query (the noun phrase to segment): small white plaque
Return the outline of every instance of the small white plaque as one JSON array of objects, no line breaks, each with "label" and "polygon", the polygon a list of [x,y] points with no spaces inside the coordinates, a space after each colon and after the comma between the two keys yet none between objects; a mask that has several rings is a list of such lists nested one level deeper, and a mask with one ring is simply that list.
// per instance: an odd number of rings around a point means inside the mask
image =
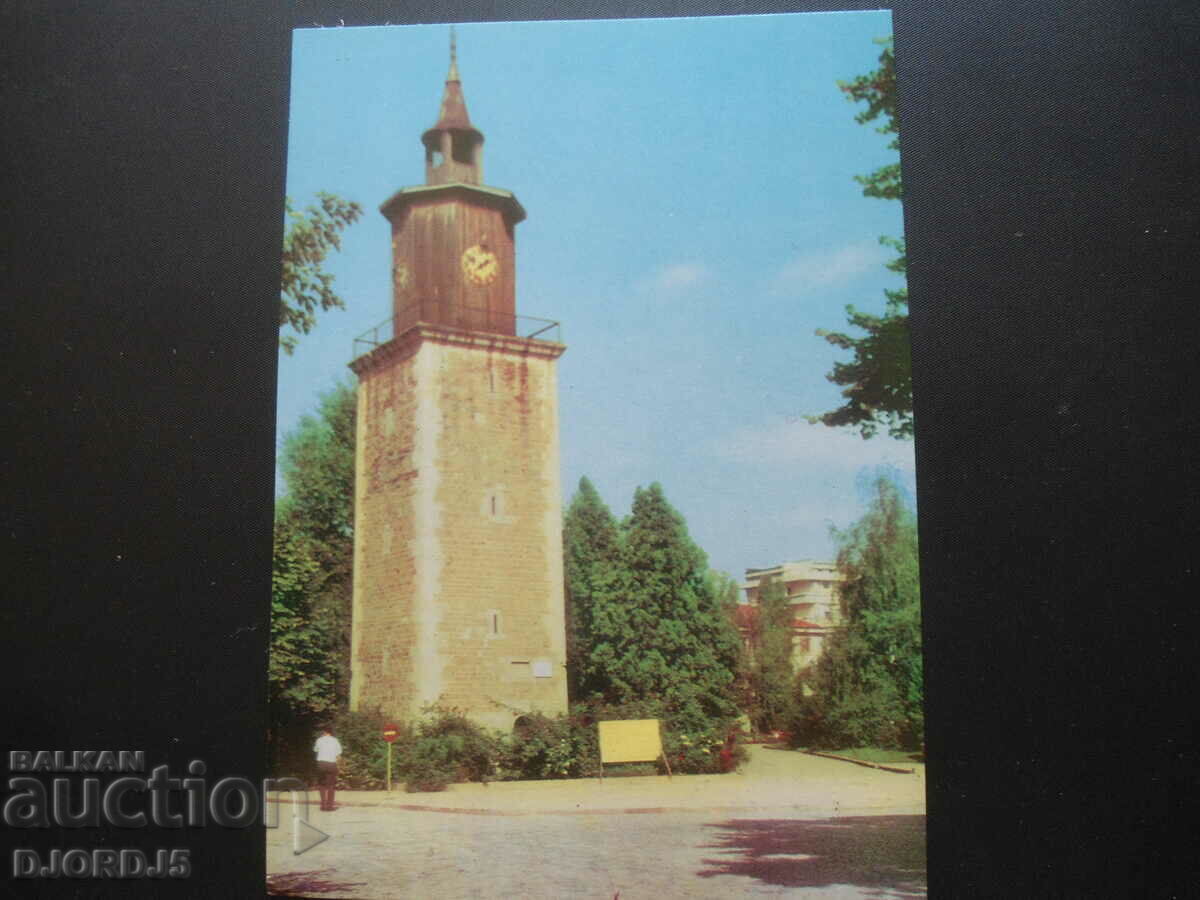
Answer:
[{"label": "small white plaque", "polygon": [[552,676],[552,666],[551,662],[543,660],[539,660],[532,663],[532,673],[534,677],[547,678]]}]

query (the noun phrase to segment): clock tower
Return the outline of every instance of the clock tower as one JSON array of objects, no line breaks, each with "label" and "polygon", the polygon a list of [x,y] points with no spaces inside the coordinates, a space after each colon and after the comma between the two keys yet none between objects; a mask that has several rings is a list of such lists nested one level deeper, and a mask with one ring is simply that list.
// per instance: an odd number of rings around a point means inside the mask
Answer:
[{"label": "clock tower", "polygon": [[436,123],[423,134],[425,184],[400,189],[380,207],[391,228],[392,320],[355,344],[367,350],[350,363],[358,378],[351,706],[409,719],[434,702],[455,708],[488,727],[508,728],[522,712],[566,712],[565,648],[558,443],[556,361],[566,347],[552,339],[558,324],[516,316],[514,231],[526,212],[511,192],[483,184],[483,137],[468,115],[451,34],[451,62]]},{"label": "clock tower", "polygon": [[451,61],[437,122],[422,135],[425,155],[425,184],[399,189],[381,208],[392,229],[393,308],[396,333],[418,321],[515,335],[514,226],[525,218],[525,212],[511,192],[483,185],[483,134],[470,123],[452,42]]}]

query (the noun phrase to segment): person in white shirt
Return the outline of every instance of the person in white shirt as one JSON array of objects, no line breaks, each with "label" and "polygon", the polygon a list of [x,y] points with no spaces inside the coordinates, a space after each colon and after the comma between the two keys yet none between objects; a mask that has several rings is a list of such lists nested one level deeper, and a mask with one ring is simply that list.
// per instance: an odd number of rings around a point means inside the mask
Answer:
[{"label": "person in white shirt", "polygon": [[338,760],[342,753],[342,747],[337,738],[333,736],[331,727],[325,726],[314,745],[320,776],[318,787],[321,802],[320,809],[326,811],[336,810],[334,799],[338,769]]}]

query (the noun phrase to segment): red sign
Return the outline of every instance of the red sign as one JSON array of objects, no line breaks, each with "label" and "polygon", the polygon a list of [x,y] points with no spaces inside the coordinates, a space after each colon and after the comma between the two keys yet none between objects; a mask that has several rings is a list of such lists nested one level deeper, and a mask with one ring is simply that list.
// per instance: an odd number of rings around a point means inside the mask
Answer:
[{"label": "red sign", "polygon": [[399,730],[397,726],[393,724],[386,724],[383,729],[382,734],[383,740],[389,743],[395,742],[399,734]]}]

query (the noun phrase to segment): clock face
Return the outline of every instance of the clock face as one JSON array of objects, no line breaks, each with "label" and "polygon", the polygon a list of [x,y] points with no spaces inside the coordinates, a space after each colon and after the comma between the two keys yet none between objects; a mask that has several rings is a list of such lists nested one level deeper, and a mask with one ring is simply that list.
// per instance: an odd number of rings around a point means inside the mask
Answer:
[{"label": "clock face", "polygon": [[477,285],[485,285],[493,282],[499,273],[499,261],[495,253],[478,244],[470,247],[461,255],[461,268],[468,282]]},{"label": "clock face", "polygon": [[393,267],[393,278],[394,284],[398,289],[403,290],[408,287],[411,279],[410,270],[404,263],[396,263]]}]

